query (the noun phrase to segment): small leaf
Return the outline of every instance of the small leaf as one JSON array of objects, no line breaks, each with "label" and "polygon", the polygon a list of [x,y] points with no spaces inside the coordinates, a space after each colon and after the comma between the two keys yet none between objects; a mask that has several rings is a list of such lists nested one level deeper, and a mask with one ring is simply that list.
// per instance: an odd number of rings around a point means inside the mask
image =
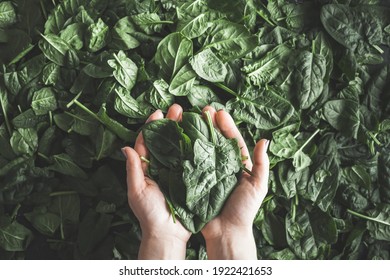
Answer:
[{"label": "small leaf", "polygon": [[113,73],[116,80],[125,88],[130,91],[134,86],[137,78],[138,67],[136,65],[131,59],[127,58],[126,54],[122,51],[119,51],[118,55],[114,54],[115,59],[111,60],[108,60],[108,64],[113,68],[114,68],[114,72]]},{"label": "small leaf", "polygon": [[53,88],[49,87],[45,87],[34,93],[32,101],[31,106],[34,111],[36,115],[43,115],[55,110],[57,107],[57,102]]}]

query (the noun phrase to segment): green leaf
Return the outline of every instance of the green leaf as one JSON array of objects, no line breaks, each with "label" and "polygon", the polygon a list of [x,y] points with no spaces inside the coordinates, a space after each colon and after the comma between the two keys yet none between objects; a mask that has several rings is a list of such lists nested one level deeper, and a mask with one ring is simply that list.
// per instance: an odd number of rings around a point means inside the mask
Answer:
[{"label": "green leaf", "polygon": [[210,49],[207,49],[197,54],[190,59],[190,63],[197,75],[206,80],[210,82],[222,82],[225,80],[227,73],[227,69],[225,65]]},{"label": "green leaf", "polygon": [[4,28],[16,22],[16,14],[11,1],[4,1],[0,3],[0,28]]},{"label": "green leaf", "polygon": [[103,105],[97,114],[98,117],[101,122],[121,139],[126,142],[135,142],[137,135],[136,133],[128,129],[122,125],[122,124],[108,116],[106,110],[105,105]]},{"label": "green leaf", "polygon": [[14,151],[17,155],[21,155],[26,154],[31,155],[37,150],[38,146],[38,136],[36,130],[31,128],[19,128],[13,132],[12,136],[10,140],[11,145]]},{"label": "green leaf", "polygon": [[130,92],[126,90],[122,88],[116,91],[115,110],[119,113],[125,116],[132,118],[142,118],[146,117],[147,111],[143,108],[141,106],[131,95]]},{"label": "green leaf", "polygon": [[183,66],[173,78],[169,87],[169,91],[172,95],[177,96],[184,96],[188,95],[189,92],[195,83],[196,81],[196,74],[191,68],[188,63],[184,66]]},{"label": "green leaf", "polygon": [[18,115],[12,120],[12,124],[13,124],[15,128],[32,128],[39,124],[39,123],[43,122],[47,120],[47,115],[36,115],[32,109],[29,109]]},{"label": "green leaf", "polygon": [[39,47],[43,53],[46,57],[46,58],[60,66],[66,66],[75,67],[79,64],[79,60],[76,52],[72,49],[68,43],[56,35],[49,34],[47,35],[42,35],[41,34],[42,38],[39,42]]},{"label": "green leaf", "polygon": [[202,36],[211,25],[213,21],[223,16],[216,11],[208,9],[207,4],[205,0],[197,0],[192,2],[182,4],[177,10],[178,21],[178,25],[177,30],[182,34],[190,39]]},{"label": "green leaf", "polygon": [[116,138],[115,134],[114,134],[110,131],[108,129],[104,129],[104,127],[100,126],[97,133],[96,146],[96,158],[97,160],[101,160],[102,158],[110,156],[112,152]]},{"label": "green leaf", "polygon": [[136,65],[131,59],[129,59],[123,51],[119,51],[117,55],[115,54],[114,53],[114,57],[116,59],[108,60],[108,63],[114,70],[113,74],[116,80],[125,88],[130,91],[134,86],[137,78],[138,67]]},{"label": "green leaf", "polygon": [[[76,50],[80,50],[83,48],[84,44],[83,40],[85,31],[85,27],[84,24],[80,23],[74,23],[69,25],[64,29],[62,30],[60,34],[60,38],[66,42],[73,48]],[[90,33],[89,36],[91,36]]]},{"label": "green leaf", "polygon": [[326,121],[334,128],[347,137],[357,138],[358,131],[360,126],[359,104],[354,101],[343,99],[333,100],[327,102],[324,106],[324,116]]},{"label": "green leaf", "polygon": [[253,85],[260,86],[264,85],[274,80],[283,70],[278,66],[285,64],[292,53],[291,49],[284,44],[278,46],[268,53],[263,57],[261,59],[243,67],[242,70],[253,84]]},{"label": "green leaf", "polygon": [[368,212],[368,215],[372,218],[367,221],[367,228],[369,231],[371,236],[376,239],[379,240],[390,241],[390,206],[387,204],[381,204],[375,209]]},{"label": "green leaf", "polygon": [[118,50],[127,50],[137,48],[141,43],[133,36],[136,32],[135,26],[131,21],[131,17],[125,17],[118,20],[114,27],[111,31],[111,39],[108,45],[111,48]]},{"label": "green leaf", "polygon": [[177,73],[186,64],[193,53],[193,46],[192,41],[185,37],[180,33],[172,33],[167,36],[159,43],[155,56],[155,60],[156,64],[160,66],[160,73],[166,81],[170,81]]},{"label": "green leaf", "polygon": [[286,230],[287,242],[290,248],[298,258],[307,260],[308,259],[316,259],[318,255],[318,248],[314,237],[313,232],[312,226],[310,222],[309,216],[306,210],[299,209],[296,212],[295,218],[290,211],[286,217]]},{"label": "green leaf", "polygon": [[307,109],[319,98],[322,93],[324,84],[324,80],[326,73],[326,62],[325,58],[321,55],[315,54],[308,52],[302,52],[293,60],[296,60],[294,70],[294,80],[296,84],[298,104],[301,109]]},{"label": "green leaf", "polygon": [[182,129],[178,126],[176,122],[168,119],[161,119],[163,120],[158,120],[145,124],[142,130],[146,146],[150,152],[160,163],[169,168],[174,168],[179,166],[179,160],[181,153],[181,146],[180,141]]},{"label": "green leaf", "polygon": [[96,52],[105,47],[108,42],[109,38],[109,29],[108,27],[100,17],[97,22],[89,26],[86,32],[86,45],[89,51],[92,52]]},{"label": "green leaf", "polygon": [[171,22],[161,20],[158,14],[154,13],[144,13],[140,14],[131,16],[132,19],[135,24],[143,31],[147,34],[150,35],[157,32],[160,32],[162,28],[162,24],[166,23],[170,23]]},{"label": "green leaf", "polygon": [[221,101],[218,97],[209,87],[201,85],[194,85],[190,90],[190,91],[187,96],[188,99],[192,106],[197,106],[201,108],[202,108],[214,102],[219,102]]},{"label": "green leaf", "polygon": [[224,61],[230,61],[242,57],[251,51],[256,47],[257,43],[256,37],[251,34],[244,26],[237,24],[224,20],[215,21],[207,32],[208,36],[207,40],[203,47],[203,49],[211,48],[215,50],[216,54]]},{"label": "green leaf", "polygon": [[58,82],[60,78],[61,70],[60,66],[59,66],[54,63],[49,63],[43,68],[42,75],[42,82],[46,85],[54,85]]},{"label": "green leaf", "polygon": [[182,119],[181,126],[184,130],[186,134],[191,140],[193,142],[194,142],[198,139],[199,139],[204,142],[208,142],[211,139],[209,129],[207,125],[203,119],[200,115],[196,113],[184,112],[182,115]]},{"label": "green leaf", "polygon": [[152,89],[147,92],[145,97],[148,101],[148,102],[152,104],[154,108],[162,110],[163,112],[167,112],[170,106],[174,103],[175,99],[173,95],[171,95],[168,91],[169,85],[162,79],[153,82],[153,86]]},{"label": "green leaf", "polygon": [[33,237],[33,235],[31,231],[22,225],[15,221],[11,223],[9,222],[1,221],[0,226],[0,247],[7,251],[17,252],[18,251],[24,251],[29,245]]},{"label": "green leaf", "polygon": [[61,221],[60,217],[55,214],[47,212],[45,213],[30,212],[32,213],[26,213],[25,216],[36,229],[41,233],[48,236],[51,236],[56,232],[60,225]]},{"label": "green leaf", "polygon": [[234,119],[246,122],[252,124],[260,129],[273,129],[283,124],[289,120],[294,113],[294,109],[290,103],[286,100],[270,90],[266,91],[260,91],[250,88],[249,88],[239,96],[227,102],[227,107],[230,111]]},{"label": "green leaf", "polygon": [[34,111],[36,115],[43,115],[55,110],[57,107],[57,102],[53,88],[49,87],[45,87],[35,92],[32,101],[31,106]]},{"label": "green leaf", "polygon": [[88,175],[72,160],[70,156],[64,153],[56,155],[55,154],[52,158],[54,162],[54,164],[49,166],[48,169],[51,170],[58,172],[65,175],[76,177],[84,179],[88,178]]},{"label": "green leaf", "polygon": [[369,44],[373,45],[380,44],[382,40],[382,30],[378,20],[376,17],[362,9],[356,8],[351,8],[346,5],[329,4],[323,6],[321,10],[321,21],[328,32],[336,41],[353,51],[360,47],[360,44]]},{"label": "green leaf", "polygon": [[302,171],[304,169],[308,167],[312,164],[312,159],[311,161],[310,157],[300,150],[298,152],[294,154],[293,159],[293,165],[295,168],[296,172]]},{"label": "green leaf", "polygon": [[241,168],[241,153],[236,139],[232,139],[226,140],[217,146],[209,142],[204,142],[198,139],[194,142],[194,159],[192,164],[190,161],[184,161],[183,181],[187,189],[186,200],[186,206],[204,222],[206,223],[218,215],[222,208],[227,198],[237,183],[237,179],[235,175]]}]

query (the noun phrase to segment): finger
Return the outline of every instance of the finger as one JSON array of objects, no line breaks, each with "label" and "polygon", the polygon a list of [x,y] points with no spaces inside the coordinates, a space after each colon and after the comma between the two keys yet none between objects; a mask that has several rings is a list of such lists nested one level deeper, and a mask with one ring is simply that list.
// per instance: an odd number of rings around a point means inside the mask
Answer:
[{"label": "finger", "polygon": [[167,113],[166,118],[170,119],[174,121],[181,121],[181,117],[182,117],[183,110],[181,106],[177,104],[173,104],[169,109]]},{"label": "finger", "polygon": [[144,173],[142,169],[140,157],[138,153],[133,149],[129,147],[124,147],[122,151],[126,158],[127,183],[128,191],[128,197],[130,201],[130,197],[142,191],[143,187],[145,186],[144,181]]},{"label": "finger", "polygon": [[256,182],[256,188],[258,188],[265,197],[268,189],[269,167],[270,163],[269,164],[269,159],[267,154],[267,150],[269,142],[268,140],[262,139],[256,145],[254,151],[253,158],[253,162],[252,175]]},{"label": "finger", "polygon": [[212,107],[208,105],[207,106],[203,108],[202,113],[204,119],[207,120],[207,117],[206,112],[209,112],[213,125],[218,128],[217,126],[216,119],[216,110]]},{"label": "finger", "polygon": [[223,135],[227,138],[233,138],[237,139],[238,143],[239,146],[241,150],[241,154],[243,158],[243,163],[250,171],[252,168],[252,162],[250,156],[249,151],[245,142],[242,136],[234,122],[233,118],[230,115],[230,114],[222,110],[219,110],[216,115],[216,119],[217,125]]},{"label": "finger", "polygon": [[[136,139],[134,147],[135,150],[139,155],[140,156],[147,158],[148,158],[148,154],[149,154],[143,137],[142,132],[140,132]],[[151,114],[149,117],[146,121],[146,123],[163,118],[163,114],[160,109]],[[147,163],[146,163],[142,161],[142,164],[141,164],[143,172],[145,173],[147,169]]]}]

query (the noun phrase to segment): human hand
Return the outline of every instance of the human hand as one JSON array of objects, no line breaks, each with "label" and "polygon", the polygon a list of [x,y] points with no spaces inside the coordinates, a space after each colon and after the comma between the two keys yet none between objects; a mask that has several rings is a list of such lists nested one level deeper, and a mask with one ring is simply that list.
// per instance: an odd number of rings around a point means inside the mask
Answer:
[{"label": "human hand", "polygon": [[236,138],[241,149],[241,152],[244,159],[243,163],[247,169],[252,170],[251,175],[244,171],[234,190],[225,204],[220,214],[206,225],[201,231],[206,241],[206,246],[209,259],[257,259],[256,246],[252,230],[253,222],[260,206],[268,191],[269,161],[267,154],[268,140],[261,140],[256,144],[253,155],[253,164],[248,149],[243,138],[230,115],[224,111],[220,111],[216,112],[214,108],[208,106],[204,108],[203,113],[209,112],[214,125],[227,138]]},{"label": "human hand", "polygon": [[[192,234],[183,227],[180,221],[173,222],[173,218],[169,210],[163,194],[160,189],[157,183],[146,175],[148,166],[146,162],[141,161],[140,157],[148,158],[148,151],[145,145],[142,132],[137,137],[134,149],[125,146],[122,150],[127,160],[126,164],[127,174],[128,198],[129,205],[140,223],[142,233],[141,246],[139,252],[139,259],[184,259],[186,251],[186,244]],[[179,105],[174,104],[169,109],[166,117],[177,122],[181,119],[182,109]],[[164,114],[158,110],[150,116],[146,122],[162,119]]]}]

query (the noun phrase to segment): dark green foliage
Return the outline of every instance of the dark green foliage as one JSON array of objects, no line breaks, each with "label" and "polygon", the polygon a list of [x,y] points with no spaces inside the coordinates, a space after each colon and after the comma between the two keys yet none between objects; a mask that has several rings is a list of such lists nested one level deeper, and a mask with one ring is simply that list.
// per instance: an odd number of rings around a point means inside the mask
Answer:
[{"label": "dark green foliage", "polygon": [[[149,174],[157,179],[176,215],[190,231],[198,232],[208,220],[217,215],[236,183],[241,171],[236,140],[225,140],[216,130],[214,135],[198,113],[207,104],[230,112],[251,151],[258,140],[264,138],[272,140],[268,151],[271,161],[270,190],[254,222],[259,258],[270,259],[389,259],[390,237],[390,7],[386,1],[341,0],[315,1],[264,0],[252,1],[197,0],[193,1],[105,0],[11,0],[0,2],[0,259],[44,258],[77,259],[136,259],[140,238],[140,228],[127,203],[125,164],[120,148],[134,143],[148,116],[158,108],[165,113],[172,104],[179,103],[185,110],[181,124],[165,120],[147,124],[143,129],[151,153]],[[203,240],[197,232],[188,243],[188,258],[202,259],[206,257]]]}]

